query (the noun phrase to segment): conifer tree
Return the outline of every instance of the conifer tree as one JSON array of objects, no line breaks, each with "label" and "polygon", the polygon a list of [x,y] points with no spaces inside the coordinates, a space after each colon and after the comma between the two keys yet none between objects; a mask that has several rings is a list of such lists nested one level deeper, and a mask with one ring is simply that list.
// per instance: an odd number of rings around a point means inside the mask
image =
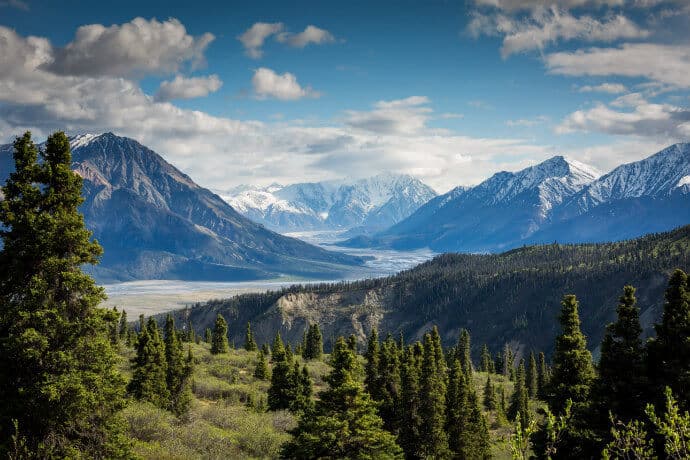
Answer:
[{"label": "conifer tree", "polygon": [[353,334],[351,334],[348,338],[347,342],[348,346],[349,349],[353,351],[353,353],[357,354],[357,337]]},{"label": "conifer tree", "polygon": [[255,351],[257,350],[257,346],[253,338],[250,321],[247,324],[245,336],[245,342],[244,346],[245,350],[250,352]]},{"label": "conifer tree", "polygon": [[384,427],[393,434],[397,434],[398,429],[400,425],[400,408],[399,404],[400,392],[400,363],[397,345],[393,338],[389,335],[382,345],[379,355],[379,362],[377,391],[379,407],[379,414],[384,422]]},{"label": "conifer tree", "polygon": [[365,386],[372,399],[379,400],[380,396],[378,389],[379,379],[378,375],[379,365],[379,359],[380,347],[377,330],[373,328],[367,342],[367,349],[365,355],[366,362],[365,369]]},{"label": "conifer tree", "polygon": [[447,435],[444,428],[445,422],[445,397],[446,389],[444,380],[439,370],[437,363],[435,343],[431,333],[426,333],[424,337],[423,354],[420,377],[420,414],[421,418],[419,454],[423,457],[447,457],[449,452]]},{"label": "conifer tree", "polygon": [[205,342],[210,344],[212,341],[212,332],[210,328],[206,328],[205,330],[204,339]]},{"label": "conifer tree", "polygon": [[269,410],[293,409],[294,402],[297,397],[298,388],[296,379],[293,371],[292,364],[289,360],[279,332],[278,331],[274,340],[272,358],[274,364],[271,375],[271,384],[268,390],[268,394],[267,399]]},{"label": "conifer tree", "polygon": [[543,399],[545,397],[545,393],[549,380],[549,372],[544,352],[540,352],[538,356],[537,387],[538,385],[538,397]]},{"label": "conifer tree", "polygon": [[420,414],[419,375],[419,364],[412,347],[408,347],[404,354],[404,360],[401,367],[401,397],[400,401],[401,411],[401,415],[400,432],[398,437],[399,443],[408,458],[413,458],[417,451],[420,441],[422,420]]},{"label": "conifer tree", "polygon": [[306,412],[310,410],[312,406],[312,383],[306,366],[303,366],[301,370],[298,363],[294,361],[292,374],[294,391],[294,395],[293,399],[290,403],[290,410],[295,413]]},{"label": "conifer tree", "polygon": [[127,320],[127,315],[126,311],[123,310],[120,317],[119,330],[119,340],[123,342],[126,340],[129,333],[129,326]]},{"label": "conifer tree", "polygon": [[119,312],[116,307],[113,307],[109,325],[109,332],[111,345],[116,346],[119,341],[119,323],[121,316]]},{"label": "conifer tree", "polygon": [[210,352],[213,354],[227,353],[229,348],[227,335],[228,331],[228,325],[226,321],[222,315],[218,313],[214,326],[212,334],[211,344],[211,348]]},{"label": "conifer tree", "polygon": [[486,383],[484,387],[483,404],[486,410],[492,411],[497,409],[498,403],[496,397],[495,389],[491,381],[490,374],[487,374],[487,378]]},{"label": "conifer tree", "polygon": [[[528,366],[526,370],[526,383],[528,394],[530,398],[537,398],[539,385],[538,384],[538,372],[536,359],[533,351],[530,354]],[[523,427],[526,425],[522,425]]]},{"label": "conifer tree", "polygon": [[262,350],[259,350],[258,354],[258,358],[254,373],[254,377],[260,380],[264,380],[268,379],[269,372],[265,356]]},{"label": "conifer tree", "polygon": [[688,276],[683,271],[678,269],[671,275],[665,294],[665,302],[660,323],[655,325],[656,337],[649,343],[649,358],[650,380],[654,386],[654,395],[662,395],[666,386],[670,387],[673,393],[678,399],[679,406],[684,410],[690,410],[690,339],[690,289],[688,285]]},{"label": "conifer tree", "polygon": [[191,361],[185,359],[182,343],[178,336],[174,323],[173,317],[169,314],[166,319],[165,332],[165,354],[167,367],[166,382],[170,397],[169,409],[178,416],[187,412],[191,403],[192,397],[190,379],[193,371]]},{"label": "conifer tree", "polygon": [[502,358],[501,360],[503,365],[502,370],[502,374],[507,378],[511,378],[512,381],[511,375],[514,369],[514,358],[512,350],[507,342],[504,347]]},{"label": "conifer tree", "polygon": [[636,304],[635,287],[625,286],[617,308],[617,321],[607,326],[605,335],[602,341],[598,375],[593,392],[597,421],[601,428],[602,435],[608,438],[609,432],[609,412],[625,423],[642,415],[645,397],[644,393],[646,389],[644,361],[644,352],[641,339],[642,329],[639,317],[639,310]]},{"label": "conifer tree", "polygon": [[490,443],[490,436],[486,420],[480,408],[476,392],[470,387],[467,398],[467,412],[463,432],[462,446],[458,454],[458,458],[467,459],[487,460],[491,458]]},{"label": "conifer tree", "polygon": [[445,384],[447,376],[447,364],[444,353],[442,345],[442,341],[438,330],[438,326],[434,325],[430,333],[433,345],[435,364],[436,362],[437,371],[439,374],[441,381]]},{"label": "conifer tree", "polygon": [[332,371],[325,379],[330,387],[321,393],[313,412],[303,415],[293,433],[294,438],[284,445],[281,456],[288,459],[319,458],[327,459],[348,458],[368,458],[385,459],[402,458],[402,451],[395,441],[395,437],[383,429],[383,423],[376,413],[375,406],[357,379],[358,364],[355,356],[342,337],[336,341],[331,358]]},{"label": "conifer tree", "polygon": [[274,339],[272,346],[271,353],[271,357],[273,362],[278,362],[285,359],[285,348],[279,330]]},{"label": "conifer tree", "polygon": [[322,357],[323,351],[323,341],[321,332],[317,323],[309,326],[306,339],[306,343],[305,348],[303,353],[303,357],[308,360],[319,359]]},{"label": "conifer tree", "polygon": [[116,414],[124,405],[124,382],[117,370],[117,358],[108,339],[108,324],[114,320],[112,313],[97,307],[105,297],[104,290],[80,269],[83,265],[97,263],[102,250],[86,228],[78,208],[82,201],[82,178],[71,170],[71,156],[68,137],[60,132],[50,135],[40,156],[28,132],[14,142],[14,171],[2,188],[3,199],[0,203],[0,235],[2,242],[0,255],[0,454],[13,433],[15,420],[24,445],[37,457],[56,458],[72,456],[116,458],[128,456]]},{"label": "conifer tree", "polygon": [[129,393],[137,399],[151,402],[157,406],[165,409],[169,408],[170,395],[167,384],[167,363],[165,353],[165,347],[154,318],[149,318],[148,323],[141,332],[137,342],[137,356],[133,359],[134,369],[133,376],[127,387]]},{"label": "conifer tree", "polygon": [[562,332],[556,339],[556,344],[553,362],[553,368],[548,389],[547,400],[552,411],[557,414],[561,413],[565,407],[568,399],[573,401],[574,407],[579,403],[584,403],[588,400],[591,386],[594,376],[594,372],[591,355],[586,345],[586,340],[580,329],[577,298],[573,295],[565,295],[562,302],[562,310],[559,318]]},{"label": "conifer tree", "polygon": [[494,372],[494,364],[492,356],[486,344],[484,344],[482,348],[481,355],[481,361],[480,370],[483,372]]},{"label": "conifer tree", "polygon": [[529,426],[530,420],[530,416],[528,404],[528,390],[526,386],[526,376],[525,363],[524,359],[521,359],[516,374],[514,389],[508,411],[508,417],[512,420],[519,420],[522,427]]},{"label": "conifer tree", "polygon": [[460,332],[457,348],[458,359],[459,359],[464,373],[468,376],[472,375],[471,347],[469,330],[463,329]]}]

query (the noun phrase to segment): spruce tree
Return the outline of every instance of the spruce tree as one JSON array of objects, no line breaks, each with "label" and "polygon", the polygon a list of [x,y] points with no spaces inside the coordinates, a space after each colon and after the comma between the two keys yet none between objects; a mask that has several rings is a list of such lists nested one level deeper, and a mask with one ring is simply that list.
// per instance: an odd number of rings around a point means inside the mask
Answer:
[{"label": "spruce tree", "polygon": [[494,364],[491,353],[489,351],[488,347],[485,343],[482,348],[481,357],[481,363],[480,368],[482,372],[494,372]]},{"label": "spruce tree", "polygon": [[272,344],[271,357],[273,362],[277,362],[281,361],[285,359],[285,348],[279,330],[276,335]]},{"label": "spruce tree", "polygon": [[306,345],[303,353],[303,357],[308,360],[319,359],[322,357],[323,351],[323,341],[321,332],[317,323],[309,326],[306,339]]},{"label": "spruce tree", "polygon": [[469,330],[463,329],[460,332],[457,348],[458,360],[459,358],[464,374],[471,377],[472,373],[471,347]]},{"label": "spruce tree", "polygon": [[490,437],[486,420],[480,408],[476,392],[470,387],[467,398],[467,413],[464,424],[462,445],[461,449],[458,453],[458,458],[473,460],[487,460],[491,458]]},{"label": "spruce tree", "polygon": [[544,352],[540,352],[538,356],[537,386],[538,388],[538,397],[542,399],[545,397],[545,393],[549,380],[549,372]]},{"label": "spruce tree", "polygon": [[306,366],[303,366],[301,370],[298,363],[294,361],[292,374],[294,391],[294,397],[290,404],[290,410],[295,413],[308,412],[312,407],[312,383]]},{"label": "spruce tree", "polygon": [[514,369],[514,356],[512,350],[507,342],[504,346],[503,354],[501,360],[503,365],[501,370],[504,377],[513,379],[511,377]]},{"label": "spruce tree", "polygon": [[483,404],[486,410],[492,411],[497,409],[498,403],[496,397],[495,389],[491,381],[490,374],[487,374],[487,378],[486,383],[484,387]]},{"label": "spruce tree", "polygon": [[365,355],[366,362],[365,367],[365,379],[364,381],[366,389],[370,395],[375,400],[380,400],[379,381],[379,359],[380,347],[377,330],[373,328],[367,342],[367,349]]},{"label": "spruce tree", "polygon": [[265,356],[262,350],[259,350],[258,354],[258,358],[254,373],[254,377],[260,380],[267,380],[269,376],[269,371],[265,357]]},{"label": "spruce tree", "polygon": [[255,351],[257,350],[257,346],[253,338],[250,321],[247,324],[245,336],[245,342],[244,346],[245,350],[250,352]]},{"label": "spruce tree", "polygon": [[420,378],[420,414],[422,422],[421,426],[419,452],[422,457],[446,457],[449,452],[447,435],[444,429],[445,421],[445,403],[446,389],[445,382],[439,369],[436,353],[436,348],[432,334],[426,333],[424,337],[423,356]]},{"label": "spruce tree", "polygon": [[205,342],[210,344],[212,341],[212,332],[210,328],[206,328],[205,330],[204,339]]},{"label": "spruce tree", "polygon": [[278,331],[274,340],[272,358],[274,364],[271,375],[271,384],[268,390],[268,394],[267,399],[269,410],[293,409],[294,402],[298,395],[298,386],[296,378],[293,371],[292,362],[290,362],[281,338]]},{"label": "spruce tree", "polygon": [[514,389],[511,399],[508,411],[508,417],[512,420],[520,420],[521,426],[525,427],[529,426],[530,420],[530,414],[528,404],[528,389],[526,386],[526,372],[524,359],[521,359],[516,374]]},{"label": "spruce tree", "polygon": [[227,353],[229,348],[227,335],[228,331],[228,326],[226,321],[222,315],[218,313],[214,326],[213,332],[212,333],[211,348],[210,352],[213,354]]},{"label": "spruce tree", "polygon": [[123,342],[126,341],[127,337],[129,333],[129,326],[127,320],[127,315],[126,311],[123,310],[121,316],[120,315],[119,332],[119,340]]},{"label": "spruce tree", "polygon": [[556,339],[556,344],[552,372],[548,389],[547,401],[551,410],[556,414],[562,413],[568,399],[572,400],[575,405],[588,401],[591,385],[594,378],[594,371],[591,355],[586,345],[586,340],[580,329],[577,298],[573,295],[565,295],[562,302],[562,310],[559,318],[562,332]]},{"label": "spruce tree", "polygon": [[446,397],[446,422],[445,427],[448,437],[448,444],[451,451],[458,455],[463,449],[465,424],[467,417],[467,396],[468,391],[466,379],[460,360],[456,357],[452,362],[450,366],[447,392]]},{"label": "spruce tree", "polygon": [[384,422],[384,427],[393,434],[397,434],[398,429],[400,425],[400,408],[399,404],[400,394],[400,362],[397,345],[393,338],[389,335],[382,345],[379,356],[378,382],[377,389],[378,399],[376,401],[379,405],[379,414]]},{"label": "spruce tree", "polygon": [[173,316],[169,314],[166,319],[165,332],[165,352],[167,368],[166,382],[170,397],[169,409],[178,416],[187,412],[191,403],[192,399],[190,380],[193,372],[192,363],[186,359],[181,341],[175,328]]},{"label": "spruce tree", "polygon": [[321,392],[314,411],[303,415],[293,433],[294,438],[284,445],[281,456],[288,459],[319,458],[328,459],[351,458],[368,458],[385,459],[402,458],[402,451],[395,441],[395,437],[383,429],[383,422],[376,413],[375,405],[363,388],[357,377],[358,365],[356,357],[348,347],[344,339],[340,337],[335,344],[331,358],[333,369],[325,379],[329,386],[327,390]]},{"label": "spruce tree", "polygon": [[420,414],[419,375],[419,362],[415,355],[412,347],[408,347],[404,354],[404,359],[401,369],[401,396],[400,400],[401,414],[400,432],[398,437],[399,443],[408,458],[413,458],[417,452],[417,448],[420,444],[421,428],[422,420]]},{"label": "spruce tree", "polygon": [[531,352],[530,354],[528,366],[526,370],[526,384],[528,392],[530,398],[537,398],[539,385],[538,382],[538,373],[537,364],[534,352]]},{"label": "spruce tree", "polygon": [[348,338],[347,342],[348,346],[349,349],[353,351],[353,353],[357,354],[357,337],[353,334],[351,334]]},{"label": "spruce tree", "polygon": [[669,280],[665,295],[665,302],[660,323],[655,325],[656,337],[649,345],[649,358],[650,380],[654,387],[654,395],[662,395],[665,387],[670,387],[673,393],[678,399],[679,406],[684,410],[690,410],[690,339],[690,289],[688,285],[688,276],[681,270],[675,270]]},{"label": "spruce tree", "polygon": [[167,384],[167,363],[165,353],[165,347],[154,318],[149,318],[148,322],[140,334],[137,343],[137,355],[133,359],[134,369],[133,376],[127,387],[129,393],[137,399],[151,402],[157,406],[165,409],[169,408],[170,394]]},{"label": "spruce tree", "polygon": [[646,384],[645,380],[644,353],[641,337],[642,331],[635,295],[635,287],[625,286],[617,308],[617,321],[607,326],[605,335],[602,341],[598,375],[593,392],[598,423],[604,436],[609,437],[609,413],[625,423],[642,416],[644,407]]},{"label": "spruce tree", "polygon": [[0,235],[2,242],[0,253],[0,388],[0,454],[14,431],[13,421],[16,421],[22,441],[37,457],[77,457],[115,458],[128,456],[116,414],[124,405],[124,381],[117,370],[117,358],[108,339],[108,324],[114,319],[112,313],[97,307],[105,297],[104,290],[80,269],[85,265],[97,263],[102,250],[86,228],[78,208],[83,201],[81,196],[82,178],[71,170],[71,155],[68,137],[60,132],[50,135],[40,156],[28,132],[14,142],[14,171],[2,188],[3,199],[0,203]]}]

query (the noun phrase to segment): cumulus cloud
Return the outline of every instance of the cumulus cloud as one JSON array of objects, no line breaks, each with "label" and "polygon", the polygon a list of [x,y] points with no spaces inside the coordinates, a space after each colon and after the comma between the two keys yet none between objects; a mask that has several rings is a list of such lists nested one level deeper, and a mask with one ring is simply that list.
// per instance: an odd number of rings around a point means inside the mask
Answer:
[{"label": "cumulus cloud", "polygon": [[259,99],[274,98],[282,100],[295,100],[307,97],[318,97],[321,95],[309,87],[303,87],[298,83],[295,75],[288,72],[282,74],[278,74],[271,69],[262,67],[255,70],[254,74],[252,78],[252,83],[255,96]]},{"label": "cumulus cloud", "polygon": [[78,28],[74,40],[62,48],[55,50],[54,59],[46,68],[52,72],[65,75],[83,76],[117,76],[124,77],[151,74],[167,74],[178,71],[181,65],[189,63],[193,69],[204,63],[204,52],[215,37],[208,32],[196,38],[188,34],[183,24],[175,18],[160,22],[155,19],[148,20],[138,17],[128,23],[106,27],[100,24],[85,25]]},{"label": "cumulus cloud", "polygon": [[335,37],[327,30],[309,24],[302,32],[295,34],[287,31],[283,23],[269,23],[257,22],[237,38],[244,45],[246,55],[256,60],[263,56],[263,52],[262,48],[267,39],[273,36],[276,41],[287,44],[292,47],[303,48],[310,44],[323,44],[335,42]]},{"label": "cumulus cloud", "polygon": [[690,48],[686,45],[674,45],[643,43],[633,44],[629,43],[613,48],[592,48],[570,52],[557,52],[549,54],[545,57],[545,64],[550,73],[572,76],[619,76],[645,78],[656,82],[683,88],[690,88]]},{"label": "cumulus cloud", "polygon": [[580,87],[578,91],[582,93],[599,92],[603,93],[616,94],[622,93],[627,91],[625,85],[617,83],[601,83],[603,84],[593,86],[587,85]]},{"label": "cumulus cloud", "polygon": [[376,102],[372,111],[347,111],[345,121],[347,126],[360,130],[382,134],[389,134],[408,135],[415,134],[424,129],[432,111],[428,106],[430,102],[428,98],[423,96],[412,96],[404,99]]},{"label": "cumulus cloud", "polygon": [[621,6],[625,4],[625,0],[475,0],[476,6],[492,7],[507,11],[512,11],[525,10],[543,7],[556,6],[567,9],[588,6]]},{"label": "cumulus cloud", "polygon": [[468,31],[474,36],[484,35],[503,36],[503,43],[501,49],[501,53],[504,58],[512,54],[536,49],[540,50],[559,41],[567,41],[576,40],[593,42],[600,41],[608,42],[620,39],[642,38],[648,36],[649,32],[639,27],[629,19],[619,14],[606,19],[600,20],[587,15],[577,17],[566,11],[553,6],[549,8],[538,8],[534,10],[526,18],[516,18],[502,14],[486,15],[482,13],[475,13],[468,26]]},{"label": "cumulus cloud", "polygon": [[293,47],[302,48],[310,44],[320,44],[331,43],[335,41],[335,37],[327,30],[312,25],[308,25],[304,31],[296,34],[282,33],[278,35],[278,41],[286,43]]},{"label": "cumulus cloud", "polygon": [[178,75],[171,81],[163,81],[160,86],[158,91],[154,97],[155,101],[168,101],[176,99],[189,99],[208,96],[207,95],[220,89],[222,82],[216,74],[205,77],[198,77],[188,78]]},{"label": "cumulus cloud", "polygon": [[247,55],[254,59],[262,58],[263,52],[262,47],[266,39],[283,31],[285,26],[281,23],[270,23],[258,22],[253,25],[241,35],[237,37],[244,47]]},{"label": "cumulus cloud", "polygon": [[577,111],[569,115],[555,130],[559,133],[569,133],[577,131],[592,132],[597,132],[615,135],[629,135],[671,139],[687,139],[690,135],[690,109],[664,104],[653,103],[643,100],[629,100],[618,103],[618,107],[629,107],[632,103],[636,104],[632,110],[616,110],[601,103],[590,109]]}]

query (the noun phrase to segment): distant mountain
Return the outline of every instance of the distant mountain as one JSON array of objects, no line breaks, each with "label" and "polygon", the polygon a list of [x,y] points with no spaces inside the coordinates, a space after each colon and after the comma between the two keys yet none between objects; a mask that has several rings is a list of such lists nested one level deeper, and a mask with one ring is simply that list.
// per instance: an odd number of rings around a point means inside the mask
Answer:
[{"label": "distant mountain", "polygon": [[354,247],[389,247],[403,249],[426,247],[439,251],[480,252],[494,252],[528,244],[554,242],[599,242],[629,239],[653,232],[665,231],[690,222],[690,143],[674,144],[644,160],[622,165],[602,177],[593,167],[558,156],[537,165],[515,173],[500,172],[475,187],[455,190],[434,199],[403,221],[370,237],[353,238],[341,244]]},{"label": "distant mountain", "polygon": [[473,188],[458,188],[436,198],[420,208],[408,218],[370,238],[355,238],[346,243],[352,246],[366,246],[371,245],[407,249],[426,247],[439,251],[469,251],[473,252],[498,250],[515,246],[551,220],[554,210],[598,177],[600,173],[594,168],[562,156],[556,156],[539,164],[515,173],[501,171]]},{"label": "distant mountain", "polygon": [[666,233],[649,235],[639,239],[613,243],[564,245],[554,244],[521,247],[501,254],[445,254],[391,277],[355,282],[313,286],[299,286],[258,294],[245,294],[228,299],[211,301],[199,307],[176,312],[179,321],[191,321],[200,333],[212,325],[217,313],[222,313],[230,323],[229,336],[237,342],[244,340],[244,325],[250,320],[257,343],[268,343],[278,330],[283,339],[294,344],[300,342],[308,325],[318,321],[327,347],[332,344],[327,338],[355,334],[360,344],[365,343],[366,335],[375,327],[382,336],[390,333],[397,338],[401,333],[406,341],[416,340],[433,325],[437,325],[448,346],[456,343],[460,328],[468,329],[472,333],[473,352],[477,358],[482,345],[487,344],[492,352],[500,352],[507,342],[521,354],[534,350],[550,352],[560,328],[558,318],[562,295],[576,294],[580,304],[580,317],[589,348],[596,351],[608,323],[616,318],[616,306],[624,285],[631,284],[637,288],[636,296],[641,309],[641,322],[646,335],[653,333],[652,324],[660,318],[669,274],[676,268],[690,270],[690,225]]},{"label": "distant mountain", "polygon": [[[85,201],[81,208],[87,226],[105,249],[102,262],[94,272],[102,280],[155,279],[182,279],[231,280],[273,277],[285,274],[315,277],[338,277],[351,266],[362,263],[360,258],[327,251],[298,240],[277,234],[241,215],[217,195],[199,186],[155,152],[131,139],[108,133],[99,135],[82,135],[72,138],[73,167],[84,179],[83,193]],[[11,146],[2,146],[0,150],[0,182],[4,183],[12,167]]]},{"label": "distant mountain", "polygon": [[350,230],[355,233],[368,233],[384,229],[407,217],[424,204],[436,196],[435,192],[416,178],[406,175],[383,174],[374,177],[353,181],[330,181],[314,183],[302,183],[283,186],[276,184],[261,188],[242,186],[222,195],[239,213],[276,231],[289,232],[312,230]]}]

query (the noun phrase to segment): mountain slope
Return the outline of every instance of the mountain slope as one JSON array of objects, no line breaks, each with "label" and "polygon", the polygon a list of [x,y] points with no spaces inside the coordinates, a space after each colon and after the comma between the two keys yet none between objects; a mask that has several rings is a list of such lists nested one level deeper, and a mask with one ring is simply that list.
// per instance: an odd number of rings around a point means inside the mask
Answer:
[{"label": "mountain slope", "polygon": [[554,209],[599,176],[595,169],[576,161],[557,156],[544,162],[515,173],[499,172],[475,187],[467,189],[458,188],[427,203],[408,218],[388,229],[375,235],[369,242],[365,239],[351,240],[345,245],[360,246],[374,245],[401,249],[418,248],[427,246],[438,251],[491,251],[512,247],[533,233],[550,220]]},{"label": "mountain slope", "polygon": [[[100,135],[82,135],[71,139],[74,169],[84,178],[84,203],[81,208],[87,225],[105,248],[102,264],[94,272],[102,279],[216,279],[229,280],[271,277],[285,273],[317,277],[334,276],[346,270],[346,265],[358,264],[362,260],[347,255],[326,251],[298,240],[276,234],[242,216],[218,196],[199,186],[153,151],[133,140],[107,133]],[[6,146],[0,150],[1,165],[7,164],[11,149]],[[3,183],[9,171],[3,168],[0,179]]]},{"label": "mountain slope", "polygon": [[500,351],[506,342],[523,350],[550,350],[559,331],[558,317],[562,295],[572,293],[578,295],[582,325],[591,349],[596,349],[602,338],[605,325],[614,319],[617,302],[625,284],[635,285],[644,329],[649,334],[660,313],[668,275],[676,268],[690,270],[690,225],[667,233],[650,235],[639,239],[615,243],[568,245],[555,244],[524,247],[500,254],[475,255],[467,254],[446,254],[395,276],[375,280],[303,287],[298,286],[264,294],[247,294],[224,300],[212,301],[202,306],[176,313],[180,319],[188,318],[199,333],[212,324],[218,312],[229,320],[231,337],[241,344],[246,323],[250,320],[257,343],[268,343],[278,330],[283,338],[294,344],[300,341],[307,324],[318,322],[325,338],[356,334],[361,344],[373,326],[383,335],[402,333],[407,341],[418,338],[435,323],[449,345],[454,344],[461,328],[470,329],[475,353],[486,342],[493,352]]},{"label": "mountain slope", "polygon": [[406,175],[382,174],[374,177],[352,181],[332,181],[294,184],[283,187],[275,184],[264,188],[253,188],[243,187],[235,192],[226,194],[227,201],[242,214],[276,231],[287,232],[310,230],[335,230],[354,229],[358,232],[370,232],[386,228],[405,218],[436,195],[434,191],[417,179]]}]

